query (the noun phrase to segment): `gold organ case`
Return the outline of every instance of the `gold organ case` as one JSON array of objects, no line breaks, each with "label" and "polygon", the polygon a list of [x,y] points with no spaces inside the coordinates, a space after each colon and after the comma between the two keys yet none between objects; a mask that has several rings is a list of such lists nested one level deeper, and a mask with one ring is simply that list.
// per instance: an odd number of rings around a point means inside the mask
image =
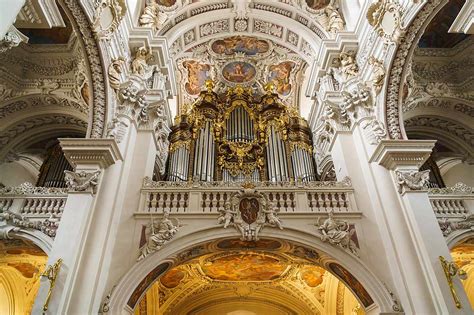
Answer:
[{"label": "gold organ case", "polygon": [[226,94],[218,95],[213,90],[213,83],[207,80],[205,89],[191,106],[183,106],[170,135],[170,156],[168,162],[168,180],[175,181],[305,181],[317,180],[312,154],[311,132],[305,119],[300,117],[297,110],[284,104],[275,92],[273,84],[266,84],[264,95],[257,95],[250,89],[238,85],[228,89]]}]

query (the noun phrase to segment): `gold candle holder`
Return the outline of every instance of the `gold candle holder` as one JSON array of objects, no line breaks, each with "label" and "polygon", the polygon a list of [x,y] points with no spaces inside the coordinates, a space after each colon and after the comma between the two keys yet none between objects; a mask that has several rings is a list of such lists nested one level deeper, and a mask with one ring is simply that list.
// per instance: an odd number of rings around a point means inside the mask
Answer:
[{"label": "gold candle holder", "polygon": [[47,297],[45,302],[43,306],[43,312],[47,312],[49,304],[51,297],[52,291],[55,285],[56,279],[59,272],[59,270],[63,260],[60,258],[52,265],[47,266],[45,270],[40,276],[42,277],[46,277],[50,283],[50,287],[49,288]]}]

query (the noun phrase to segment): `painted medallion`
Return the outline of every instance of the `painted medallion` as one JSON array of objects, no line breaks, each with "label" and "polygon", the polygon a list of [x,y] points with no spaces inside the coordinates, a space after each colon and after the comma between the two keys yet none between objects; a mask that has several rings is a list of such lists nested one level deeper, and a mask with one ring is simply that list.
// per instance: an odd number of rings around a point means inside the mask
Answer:
[{"label": "painted medallion", "polygon": [[222,73],[223,76],[227,81],[235,83],[243,83],[251,81],[255,77],[256,73],[255,67],[251,64],[246,62],[235,61],[231,62],[224,66]]},{"label": "painted medallion", "polygon": [[296,64],[291,61],[286,61],[279,64],[275,65],[269,67],[269,76],[268,81],[274,84],[278,93],[279,94],[285,96],[290,94],[292,87],[290,83],[290,75],[292,71]]},{"label": "painted medallion", "polygon": [[199,94],[205,82],[208,77],[210,69],[210,65],[206,64],[202,64],[194,60],[188,60],[183,62],[183,67],[187,68],[188,74],[187,82],[185,84],[185,89],[187,93],[191,95],[195,95]]},{"label": "painted medallion", "polygon": [[315,10],[319,10],[327,6],[330,2],[330,0],[305,0],[309,8]]},{"label": "painted medallion", "polygon": [[269,49],[269,45],[267,41],[255,38],[256,37],[240,36],[232,36],[216,41],[212,43],[211,48],[215,53],[219,54],[232,55],[235,53],[243,53],[248,56],[253,56],[260,53],[266,53]]},{"label": "painted medallion", "polygon": [[222,257],[206,262],[202,267],[203,272],[212,279],[224,281],[268,281],[278,278],[286,270],[287,265],[280,262],[278,259],[264,255],[254,254],[236,254]]}]

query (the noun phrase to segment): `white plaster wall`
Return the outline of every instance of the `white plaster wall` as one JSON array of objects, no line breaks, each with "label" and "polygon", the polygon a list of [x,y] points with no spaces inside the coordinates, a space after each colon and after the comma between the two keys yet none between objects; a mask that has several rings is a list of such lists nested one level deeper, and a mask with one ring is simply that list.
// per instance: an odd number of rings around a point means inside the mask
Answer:
[{"label": "white plaster wall", "polygon": [[15,162],[11,163],[4,163],[0,165],[0,182],[6,186],[17,186],[25,182],[29,182],[35,184],[38,178],[35,176],[24,167],[19,164]]},{"label": "white plaster wall", "polygon": [[474,186],[474,165],[470,165],[466,163],[461,163],[456,165],[450,169],[442,176],[446,186],[452,186],[458,182],[462,182],[469,186]]}]

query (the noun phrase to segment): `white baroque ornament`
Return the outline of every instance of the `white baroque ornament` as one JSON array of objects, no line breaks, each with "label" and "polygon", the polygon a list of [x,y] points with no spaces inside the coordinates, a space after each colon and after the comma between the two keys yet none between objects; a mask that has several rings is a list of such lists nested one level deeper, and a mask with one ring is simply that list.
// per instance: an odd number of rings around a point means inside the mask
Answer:
[{"label": "white baroque ornament", "polygon": [[146,6],[142,14],[139,19],[140,26],[145,27],[150,27],[156,30],[161,29],[168,19],[168,15],[163,12],[160,8],[158,4],[153,0],[146,0]]},{"label": "white baroque ornament", "polygon": [[269,200],[267,196],[253,188],[245,188],[234,194],[225,204],[223,209],[218,210],[222,213],[221,214],[218,219],[218,224],[223,224],[223,227],[234,226],[241,234],[241,240],[248,241],[255,241],[259,239],[259,233],[265,226],[276,227],[283,230],[283,228],[281,221],[278,217],[276,208],[273,202]]},{"label": "white baroque ornament", "polygon": [[354,242],[351,238],[355,231],[346,221],[334,219],[334,213],[332,210],[328,212],[328,218],[321,224],[319,224],[319,217],[316,226],[320,233],[320,237],[323,242],[329,242],[330,244],[339,246],[346,250],[348,250],[355,255],[358,256],[357,248]]},{"label": "white baroque ornament", "polygon": [[452,233],[458,230],[474,230],[474,214],[472,214],[468,216],[464,216],[464,218],[460,219],[446,218],[438,219],[438,223],[442,232],[444,237],[448,236]]},{"label": "white baroque ornament", "polygon": [[81,172],[75,172],[64,170],[66,184],[70,191],[74,191],[78,192],[89,191],[95,194],[101,172],[100,170],[93,172],[79,171]]},{"label": "white baroque ornament", "polygon": [[406,190],[422,190],[429,181],[429,169],[424,171],[395,171],[397,179],[396,184],[397,182],[399,193],[403,193]]},{"label": "white baroque ornament", "polygon": [[110,39],[112,35],[117,29],[126,12],[126,7],[125,0],[100,0],[97,5],[93,25],[94,31],[96,35],[99,39]]},{"label": "white baroque ornament", "polygon": [[115,139],[117,143],[121,143],[126,132],[126,129],[129,125],[117,118],[113,118],[111,122],[108,123],[106,135],[107,138],[113,138]]},{"label": "white baroque ornament", "polygon": [[171,240],[178,231],[180,225],[178,221],[174,224],[169,218],[169,210],[164,210],[163,217],[159,223],[155,225],[152,218],[150,225],[150,235],[145,245],[140,248],[140,254],[137,260],[138,261],[143,259],[149,255],[157,251],[167,242]]},{"label": "white baroque ornament", "polygon": [[[59,226],[60,217],[53,214],[51,214],[49,218],[42,221],[31,221],[24,215],[5,210],[0,213],[0,222],[4,222],[14,227],[14,228],[6,230],[4,238],[8,238],[9,237],[8,233],[11,231],[18,232],[21,228],[34,229],[40,231],[49,236],[54,238],[56,236],[56,232]],[[0,239],[2,239],[1,235]]]},{"label": "white baroque ornament", "polygon": [[372,118],[372,119],[364,121],[363,120],[362,127],[366,132],[367,137],[370,144],[375,145],[379,143],[382,139],[386,138],[387,134],[384,124],[380,121],[375,118]]}]

